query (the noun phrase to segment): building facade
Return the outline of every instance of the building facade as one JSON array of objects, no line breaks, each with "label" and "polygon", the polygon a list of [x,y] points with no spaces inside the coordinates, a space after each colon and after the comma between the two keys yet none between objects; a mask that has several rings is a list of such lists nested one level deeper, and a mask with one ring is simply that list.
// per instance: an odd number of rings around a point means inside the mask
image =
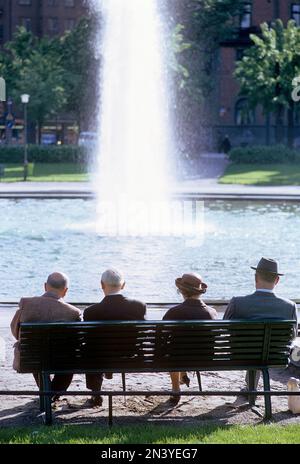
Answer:
[{"label": "building facade", "polygon": [[0,46],[11,39],[18,26],[23,26],[29,31],[40,37],[47,35],[49,36],[60,35],[74,27],[81,17],[87,15],[87,0],[0,0]]},{"label": "building facade", "polygon": [[[48,36],[50,37],[62,35],[76,26],[80,19],[88,15],[88,0],[0,0],[0,47],[4,46],[6,42],[10,41],[19,26],[23,26],[35,35],[39,37]],[[9,103],[10,99],[6,104],[0,101],[0,143],[23,143],[24,130],[22,115],[18,114],[18,109],[15,108],[14,102]],[[78,137],[75,120],[72,114],[59,114],[55,121],[48,121],[42,132],[42,139],[44,143],[76,143]],[[13,115],[15,122],[13,128],[9,128],[6,123],[7,114]],[[33,129],[29,131],[29,139],[33,144],[36,140],[36,131]]]},{"label": "building facade", "polygon": [[[221,44],[220,46],[218,62],[219,72],[218,87],[216,90],[216,99],[217,103],[215,116],[216,126],[216,138],[221,138],[228,134],[233,144],[266,143],[267,125],[269,126],[271,141],[274,141],[275,130],[274,121],[267,120],[260,107],[253,111],[247,110],[247,101],[240,93],[239,85],[233,74],[235,70],[237,61],[241,59],[245,50],[251,45],[250,34],[260,32],[260,25],[265,22],[271,24],[275,19],[280,18],[285,24],[292,18],[300,27],[300,2],[291,0],[253,0],[245,2],[245,7],[244,14],[239,18],[238,33],[235,39]],[[299,127],[295,127],[295,137],[300,136],[300,132]]]}]

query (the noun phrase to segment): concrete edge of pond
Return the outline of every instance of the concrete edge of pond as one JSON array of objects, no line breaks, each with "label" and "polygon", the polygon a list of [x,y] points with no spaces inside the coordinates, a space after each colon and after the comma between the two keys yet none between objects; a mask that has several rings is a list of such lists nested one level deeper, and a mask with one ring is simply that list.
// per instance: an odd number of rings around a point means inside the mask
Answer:
[{"label": "concrete edge of pond", "polygon": [[[300,201],[300,186],[264,186],[226,185],[218,184],[216,180],[198,179],[196,180],[186,181],[174,186],[173,191],[173,198],[184,200],[207,200],[252,201],[292,201],[296,202]],[[95,198],[95,194],[92,183],[86,182],[32,182],[0,183],[0,199],[90,199]]]},{"label": "concrete edge of pond", "polygon": [[[188,193],[178,193],[173,196],[173,200],[190,201],[258,201],[281,202],[300,202],[300,193],[295,195],[293,194],[275,195],[265,194],[247,194],[241,193],[237,194],[229,193],[217,193],[192,192]],[[64,199],[73,200],[89,200],[94,198],[97,196],[92,192],[70,192],[66,191],[24,192],[16,191],[6,192],[0,191],[0,199],[23,200],[21,199],[50,200],[66,200]]]}]

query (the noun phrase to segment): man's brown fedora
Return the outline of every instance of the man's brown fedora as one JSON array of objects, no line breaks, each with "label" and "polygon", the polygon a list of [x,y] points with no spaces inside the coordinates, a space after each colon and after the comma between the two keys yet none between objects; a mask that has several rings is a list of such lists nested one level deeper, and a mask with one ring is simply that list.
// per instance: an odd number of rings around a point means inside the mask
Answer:
[{"label": "man's brown fedora", "polygon": [[190,290],[195,291],[195,293],[203,294],[206,292],[207,288],[207,284],[203,282],[201,276],[197,274],[191,273],[187,274],[184,274],[181,278],[177,278],[175,282],[176,285],[179,290]]},{"label": "man's brown fedora", "polygon": [[281,276],[285,275],[278,272],[279,268],[278,262],[272,259],[264,258],[262,258],[258,264],[257,267],[252,267],[251,265],[251,269],[258,271],[268,272],[268,273],[279,276]]}]

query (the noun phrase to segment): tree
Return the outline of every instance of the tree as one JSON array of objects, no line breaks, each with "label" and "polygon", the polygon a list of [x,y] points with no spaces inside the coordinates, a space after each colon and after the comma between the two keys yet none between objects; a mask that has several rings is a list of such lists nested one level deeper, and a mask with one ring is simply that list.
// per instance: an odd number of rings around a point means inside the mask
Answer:
[{"label": "tree", "polygon": [[41,143],[41,132],[44,122],[49,118],[57,114],[63,107],[66,101],[63,77],[63,69],[61,64],[61,60],[56,50],[47,42],[43,44],[43,40],[36,49],[32,52],[30,57],[26,60],[20,72],[20,77],[15,89],[15,93],[20,98],[21,93],[28,93],[30,96],[29,115],[32,120],[36,121],[38,132],[38,142]]},{"label": "tree", "polygon": [[[212,111],[211,96],[216,84],[216,79],[218,71],[217,64],[217,59],[220,43],[232,37],[238,29],[238,18],[243,13],[245,6],[244,0],[169,0],[169,9],[172,13],[173,24],[169,26],[172,30],[171,39],[172,49],[169,53],[171,67],[174,72],[176,94],[178,121],[178,131],[185,127],[187,141],[191,139],[191,134],[199,134],[199,127]],[[198,154],[199,147],[187,147]],[[184,115],[184,119],[180,119],[180,114]]]},{"label": "tree", "polygon": [[80,128],[82,124],[94,111],[95,95],[97,91],[97,86],[96,81],[98,77],[98,72],[99,66],[92,50],[92,40],[94,32],[94,26],[93,19],[89,18],[83,18],[73,30],[66,33],[61,40],[61,52],[62,62],[64,69],[64,86],[66,93],[66,99],[65,110],[74,113],[77,120],[78,127]]},{"label": "tree", "polygon": [[42,126],[46,119],[52,116],[60,110],[65,105],[65,92],[63,84],[64,70],[62,64],[62,57],[60,53],[60,48],[59,39],[55,38],[53,39],[47,38],[39,39],[21,27],[17,31],[14,35],[13,40],[7,44],[4,51],[0,53],[0,71],[2,76],[6,79],[8,88],[8,94],[12,96],[15,101],[19,103],[22,94],[27,92],[30,96],[30,103],[28,107],[30,120],[35,121],[38,129],[38,141],[41,142],[41,132]]},{"label": "tree", "polygon": [[291,147],[293,143],[293,135],[295,103],[292,97],[294,78],[300,75],[300,30],[296,25],[294,21],[290,21],[285,29],[281,20],[277,20],[272,27],[265,23],[261,27],[261,36],[255,35],[250,35],[254,45],[246,52],[243,58],[238,64],[235,74],[241,86],[240,94],[248,98],[249,107],[254,108],[261,105],[265,114],[274,113],[276,122],[276,142],[280,144],[283,140],[283,134],[284,116],[287,109],[288,113],[288,142]]}]

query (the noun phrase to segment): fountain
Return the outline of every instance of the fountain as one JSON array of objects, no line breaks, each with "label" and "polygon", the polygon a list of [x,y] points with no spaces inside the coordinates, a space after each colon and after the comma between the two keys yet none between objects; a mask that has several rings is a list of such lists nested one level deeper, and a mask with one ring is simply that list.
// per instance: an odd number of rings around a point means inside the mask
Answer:
[{"label": "fountain", "polygon": [[101,24],[97,37],[97,47],[101,57],[101,82],[98,129],[99,137],[95,183],[98,199],[98,230],[104,234],[138,235],[166,232],[170,222],[169,212],[172,208],[168,207],[171,166],[169,148],[169,128],[167,114],[168,101],[166,79],[166,68],[163,54],[164,34],[156,0],[92,0],[93,7],[101,19]]}]

